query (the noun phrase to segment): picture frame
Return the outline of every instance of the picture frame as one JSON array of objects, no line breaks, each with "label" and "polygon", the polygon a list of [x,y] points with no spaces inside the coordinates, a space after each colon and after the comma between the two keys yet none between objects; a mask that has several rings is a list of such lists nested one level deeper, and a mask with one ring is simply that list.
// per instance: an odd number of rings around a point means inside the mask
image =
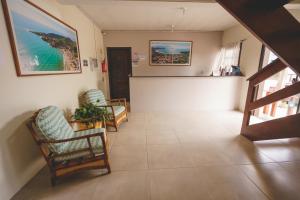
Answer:
[{"label": "picture frame", "polygon": [[149,43],[149,65],[152,66],[191,66],[192,56],[192,49],[193,43],[192,41],[170,40],[150,40]]},{"label": "picture frame", "polygon": [[21,1],[19,0],[1,0],[6,24],[16,70],[17,76],[30,76],[43,75],[66,74],[75,74],[82,73],[79,44],[77,30],[38,6],[28,0]]}]

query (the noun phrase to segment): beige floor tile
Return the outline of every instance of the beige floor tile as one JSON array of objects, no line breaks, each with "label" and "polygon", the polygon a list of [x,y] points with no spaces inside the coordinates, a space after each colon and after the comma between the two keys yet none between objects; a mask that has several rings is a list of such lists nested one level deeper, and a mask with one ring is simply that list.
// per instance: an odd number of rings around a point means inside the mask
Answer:
[{"label": "beige floor tile", "polygon": [[144,145],[123,145],[119,146],[114,146],[110,154],[109,159],[112,171],[127,170],[131,171],[136,170],[144,170],[148,168],[146,146]]},{"label": "beige floor tile", "polygon": [[161,130],[155,129],[157,130],[153,129],[148,129],[147,131],[146,129],[146,134],[149,135],[160,135],[175,134],[175,131],[171,129],[167,130]]},{"label": "beige floor tile", "polygon": [[108,150],[107,148],[108,152],[110,152],[113,145],[115,141],[117,135],[114,133],[108,132],[107,136],[108,140],[107,143],[108,141]]},{"label": "beige floor tile", "polygon": [[270,141],[266,141],[256,142],[255,144],[256,146],[259,150],[261,152],[265,155],[269,157],[271,159],[277,162],[281,162],[294,161],[300,160],[300,143],[298,146],[298,148],[297,148],[292,144],[287,143],[280,140],[272,140]]},{"label": "beige floor tile", "polygon": [[152,124],[154,123],[149,123],[147,124],[146,125],[146,131],[152,131],[150,132],[157,131],[172,131],[174,130],[174,126],[170,124],[162,123],[154,124],[156,123]]},{"label": "beige floor tile", "polygon": [[150,188],[151,200],[184,200],[182,199],[189,200],[209,200],[209,194],[206,188],[204,181],[196,176],[199,175],[195,169],[191,168],[181,168],[178,169],[154,170],[149,172]]},{"label": "beige floor tile", "polygon": [[46,167],[36,176],[18,193],[11,199],[16,200],[30,200],[59,199],[57,200],[74,199],[79,200],[85,198],[91,198],[95,190],[97,182],[101,177],[101,170],[97,170],[82,172],[58,179],[55,187],[52,187],[50,183],[50,176],[47,168]]},{"label": "beige floor tile", "polygon": [[226,140],[223,142],[218,141],[219,152],[220,151],[224,152],[224,155],[228,156],[229,159],[235,164],[247,164],[266,163],[270,163],[275,161],[273,160],[260,151],[252,142],[250,142],[241,136],[237,136],[231,140]]},{"label": "beige floor tile", "polygon": [[226,156],[225,156],[223,152],[209,145],[209,143],[205,144],[206,145],[195,143],[191,143],[189,144],[183,144],[182,146],[184,150],[192,162],[193,162],[194,166],[205,165],[228,165],[232,164],[231,160]]},{"label": "beige floor tile", "polygon": [[178,137],[180,143],[184,144],[187,143],[193,143],[206,144],[210,142],[211,140],[210,136],[206,135],[201,135],[196,133],[188,132],[187,133],[181,132],[176,132],[176,136]]},{"label": "beige floor tile", "polygon": [[268,164],[264,164],[250,165],[240,166],[241,168],[254,183],[267,195],[272,199],[279,200],[293,200],[300,199],[300,192],[299,194],[300,186],[300,180],[291,173],[290,173],[278,164],[274,163],[270,163]]},{"label": "beige floor tile", "polygon": [[144,135],[146,134],[146,130],[145,129],[131,128],[129,129],[121,129],[118,133],[117,135],[122,134],[122,135],[133,134],[140,135]]},{"label": "beige floor tile", "polygon": [[104,176],[99,180],[94,193],[92,200],[150,200],[150,196],[148,192],[147,172],[140,171],[138,172],[115,172],[108,176]]},{"label": "beige floor tile", "polygon": [[173,168],[186,167],[190,167],[194,165],[186,153],[182,148],[181,145],[171,145],[167,144],[169,145],[149,145],[147,146],[148,156],[148,164],[150,169],[156,169]]},{"label": "beige floor tile", "polygon": [[175,134],[171,134],[165,133],[167,134],[147,134],[147,143],[148,145],[163,144],[179,144],[179,141],[176,135]]},{"label": "beige floor tile", "polygon": [[119,132],[126,132],[135,131],[137,130],[142,131],[146,130],[146,124],[144,123],[139,123],[125,122],[127,123],[123,123],[119,128]]},{"label": "beige floor tile", "polygon": [[255,185],[255,184],[250,181],[242,172],[238,167],[234,166],[203,166],[198,168],[199,172],[202,176],[206,183],[210,194],[210,198],[214,200],[230,200],[234,199],[249,200],[257,200],[268,199]]},{"label": "beige floor tile", "polygon": [[114,143],[114,145],[139,145],[141,144],[146,145],[146,134],[141,134],[143,133],[137,134],[120,133],[122,132],[118,133],[117,137]]},{"label": "beige floor tile", "polygon": [[279,163],[283,168],[291,172],[292,173],[294,173],[294,175],[299,176],[300,176],[300,161],[295,161],[293,162],[283,162]]},{"label": "beige floor tile", "polygon": [[101,176],[101,170],[86,171],[60,179],[56,187],[51,187],[48,169],[46,167],[37,175],[19,192],[11,199],[16,200],[38,200],[42,199],[57,200],[64,199],[137,200],[194,200],[258,200],[262,199],[289,200],[300,199],[300,139],[290,139],[252,142],[239,135],[243,114],[238,112],[201,112],[165,113],[161,112],[145,113],[129,113],[129,122],[122,124],[118,132],[108,133],[110,144],[109,158],[112,170],[110,175]]}]

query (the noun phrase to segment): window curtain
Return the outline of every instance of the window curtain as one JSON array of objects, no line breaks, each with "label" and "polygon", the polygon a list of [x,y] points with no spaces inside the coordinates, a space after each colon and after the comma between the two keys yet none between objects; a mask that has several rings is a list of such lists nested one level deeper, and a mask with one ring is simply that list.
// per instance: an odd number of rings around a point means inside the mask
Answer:
[{"label": "window curtain", "polygon": [[224,73],[230,73],[232,69],[232,66],[238,66],[239,57],[240,51],[240,42],[236,42],[238,43],[233,43],[222,47],[215,60],[213,67],[213,74],[214,76],[218,76],[222,75],[222,71]]}]

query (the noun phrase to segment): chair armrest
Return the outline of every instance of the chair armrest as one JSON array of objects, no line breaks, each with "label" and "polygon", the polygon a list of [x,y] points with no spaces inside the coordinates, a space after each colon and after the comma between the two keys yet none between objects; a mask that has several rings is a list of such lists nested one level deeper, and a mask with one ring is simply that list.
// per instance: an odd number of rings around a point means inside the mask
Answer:
[{"label": "chair armrest", "polygon": [[[79,152],[84,151],[90,151],[91,156],[95,157],[95,152],[94,154],[93,148],[91,144],[90,138],[93,137],[99,137],[101,138],[101,142],[103,147],[106,148],[105,144],[104,133],[105,132],[100,132],[98,133],[97,133],[81,136],[70,138],[59,140],[45,140],[41,141],[42,143],[51,144],[63,143],[73,141],[85,139],[87,139],[88,144],[88,148],[71,152],[64,153],[60,154],[60,156],[63,155],[70,155],[70,154]],[[106,149],[105,150],[106,152]]]},{"label": "chair armrest", "polygon": [[105,100],[112,103],[118,103],[118,105],[123,105],[126,109],[127,106],[126,105],[127,103],[126,98],[119,98],[117,99]]},{"label": "chair armrest", "polygon": [[95,127],[90,127],[92,128],[87,128],[78,130],[74,130],[75,133],[88,130],[95,129]]},{"label": "chair armrest", "polygon": [[119,98],[115,99],[109,99],[105,101],[114,102],[124,102],[125,101],[126,103],[126,98]]},{"label": "chair armrest", "polygon": [[104,137],[104,132],[100,132],[98,133],[97,133],[81,136],[70,138],[58,140],[49,140],[43,139],[38,142],[42,143],[53,144],[59,143],[63,143],[77,140],[86,139],[93,137],[101,136],[100,137],[103,135]]},{"label": "chair armrest", "polygon": [[83,122],[79,120],[68,120],[69,125],[70,124],[81,123]]}]

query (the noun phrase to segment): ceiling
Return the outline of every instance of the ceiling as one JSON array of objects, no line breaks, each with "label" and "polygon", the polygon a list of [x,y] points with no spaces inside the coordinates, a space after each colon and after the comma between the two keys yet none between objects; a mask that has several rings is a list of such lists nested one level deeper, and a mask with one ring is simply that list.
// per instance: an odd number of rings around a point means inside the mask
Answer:
[{"label": "ceiling", "polygon": [[63,0],[59,0],[59,3],[75,5],[87,15],[103,30],[172,30],[172,26],[175,31],[223,31],[239,23],[218,4],[211,0],[190,0],[145,0],[147,1],[133,0],[129,1],[123,0]]}]

